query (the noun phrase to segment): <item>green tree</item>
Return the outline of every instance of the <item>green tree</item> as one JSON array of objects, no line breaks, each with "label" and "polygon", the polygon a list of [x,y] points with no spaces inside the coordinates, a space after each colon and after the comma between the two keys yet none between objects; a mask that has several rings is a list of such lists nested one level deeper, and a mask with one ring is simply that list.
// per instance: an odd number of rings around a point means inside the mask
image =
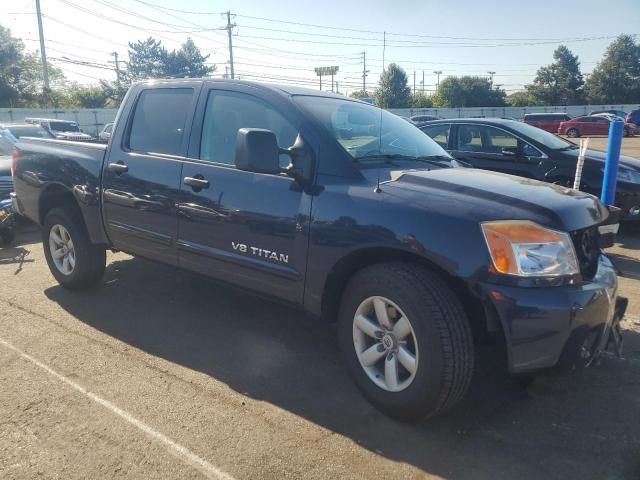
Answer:
[{"label": "green tree", "polygon": [[[24,51],[24,45],[20,40],[12,36],[10,30],[0,25],[0,107],[30,107],[55,106],[58,96],[55,91],[44,92],[43,71],[41,61],[38,54]],[[53,89],[60,89],[64,84],[64,77],[60,69],[56,68],[49,64],[48,67],[50,84]]]},{"label": "green tree", "polygon": [[115,108],[119,107],[128,89],[129,85],[128,79],[122,80],[122,74],[121,77],[121,81],[114,81],[100,80],[100,87],[103,91],[106,98],[107,98],[105,106],[109,108]]},{"label": "green tree", "polygon": [[104,108],[107,106],[108,98],[107,94],[104,89],[99,86],[82,86],[77,84],[73,84],[65,90],[63,99],[61,99],[61,106],[68,108]]},{"label": "green tree", "polygon": [[587,80],[585,88],[589,101],[594,104],[623,103],[640,103],[640,44],[636,44],[632,36],[628,35],[621,35],[609,45],[602,59]]},{"label": "green tree", "polygon": [[546,105],[572,105],[584,103],[584,95],[583,91],[584,81],[580,68],[580,63],[577,56],[572,53],[566,46],[560,45],[554,52],[553,57],[555,61],[551,64],[538,69],[537,74],[532,84],[527,86],[528,92],[539,102]]},{"label": "green tree", "polygon": [[145,40],[141,40],[136,42],[129,42],[129,51],[128,49],[129,60],[127,67],[128,78],[132,81],[166,77],[168,53],[159,40],[150,37]]},{"label": "green tree", "polygon": [[411,91],[408,85],[408,81],[407,76],[404,70],[394,63],[391,63],[381,75],[379,83],[379,87],[375,90],[374,96],[377,105],[382,108],[405,108],[410,106],[411,100]]},{"label": "green tree", "polygon": [[509,95],[506,98],[506,105],[514,107],[537,106],[545,105],[544,103],[535,98],[530,92],[526,91],[519,91]]},{"label": "green tree", "polygon": [[349,96],[352,98],[360,99],[365,98],[372,98],[372,94],[371,93],[364,90],[353,91]]},{"label": "green tree", "polygon": [[208,55],[204,57],[190,37],[178,50],[167,51],[159,40],[150,37],[145,40],[129,43],[129,61],[127,65],[127,72],[122,74],[121,83],[125,85],[135,81],[153,78],[168,78],[203,77],[209,75],[216,69],[215,65],[207,65]]},{"label": "green tree", "polygon": [[181,45],[180,49],[168,53],[166,59],[165,75],[174,78],[195,78],[206,77],[216,70],[216,65],[206,65],[209,55],[203,56],[191,38],[188,38],[185,43]]},{"label": "green tree", "polygon": [[411,101],[411,108],[429,108],[433,107],[433,99],[429,96],[422,93],[418,93],[413,95]]},{"label": "green tree", "polygon": [[475,76],[463,76],[461,77],[448,77],[441,81],[436,93],[433,98],[433,105],[441,107],[493,107],[504,106],[506,93],[502,89],[494,88],[491,82],[487,78]]}]

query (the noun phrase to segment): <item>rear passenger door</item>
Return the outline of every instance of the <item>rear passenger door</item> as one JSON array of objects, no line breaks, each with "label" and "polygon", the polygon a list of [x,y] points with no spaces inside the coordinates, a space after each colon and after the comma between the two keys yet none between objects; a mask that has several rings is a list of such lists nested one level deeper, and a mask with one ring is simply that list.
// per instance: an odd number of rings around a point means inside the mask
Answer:
[{"label": "rear passenger door", "polygon": [[[311,197],[296,186],[292,178],[284,174],[262,174],[240,170],[235,167],[235,152],[237,133],[240,128],[261,128],[271,130],[276,136],[280,147],[287,148],[295,142],[299,129],[298,121],[284,99],[273,98],[262,90],[252,87],[236,85],[232,87],[213,86],[202,92],[191,141],[190,154],[183,167],[180,201],[177,207],[179,215],[178,252],[179,264],[184,267],[213,277],[292,302],[302,302],[311,202]],[[283,167],[289,164],[289,156],[282,155],[280,163]]]},{"label": "rear passenger door", "polygon": [[177,264],[175,245],[177,233],[177,215],[175,205],[180,194],[182,160],[186,155],[190,128],[201,83],[185,81],[176,86],[169,84],[142,89],[136,92],[136,98],[128,104],[128,110],[121,112],[121,118],[126,119],[126,124],[117,126],[108,150],[103,172],[102,188],[103,213],[106,231],[113,245],[120,250],[171,264]]},{"label": "rear passenger door", "polygon": [[455,135],[455,147],[451,153],[455,158],[467,163],[476,168],[484,169],[532,178],[540,178],[544,175],[539,166],[542,155],[537,149],[508,131],[488,125],[456,124]]}]

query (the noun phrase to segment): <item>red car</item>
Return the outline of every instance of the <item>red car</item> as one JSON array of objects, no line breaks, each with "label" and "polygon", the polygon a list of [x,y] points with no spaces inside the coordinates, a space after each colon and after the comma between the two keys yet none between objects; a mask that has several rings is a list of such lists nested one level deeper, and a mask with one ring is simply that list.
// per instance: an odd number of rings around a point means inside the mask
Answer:
[{"label": "red car", "polygon": [[[579,137],[583,135],[608,135],[611,121],[608,118],[599,116],[584,116],[574,118],[570,120],[561,122],[556,133],[573,138]],[[630,136],[634,134],[636,129],[635,125],[625,122],[623,136]]]},{"label": "red car", "polygon": [[566,113],[532,113],[524,115],[524,123],[540,128],[551,133],[556,133],[561,122],[570,120],[571,116]]}]

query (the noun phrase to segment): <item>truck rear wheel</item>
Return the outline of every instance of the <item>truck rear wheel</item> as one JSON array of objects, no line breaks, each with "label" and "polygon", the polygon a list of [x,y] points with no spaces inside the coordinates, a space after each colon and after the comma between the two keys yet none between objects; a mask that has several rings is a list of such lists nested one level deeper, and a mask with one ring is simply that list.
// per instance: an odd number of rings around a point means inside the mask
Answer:
[{"label": "truck rear wheel", "polygon": [[106,254],[105,249],[91,243],[86,232],[81,219],[76,215],[66,210],[56,208],[51,210],[46,216],[43,227],[43,243],[45,256],[51,272],[59,283],[64,287],[71,289],[82,289],[95,285],[101,278],[104,272],[106,263]]},{"label": "truck rear wheel", "polygon": [[473,374],[474,350],[470,325],[458,298],[443,280],[435,273],[419,266],[402,263],[389,263],[371,266],[357,273],[350,281],[344,293],[339,312],[339,337],[342,350],[357,385],[370,402],[389,416],[404,420],[424,419],[442,413],[456,405],[467,391]]}]

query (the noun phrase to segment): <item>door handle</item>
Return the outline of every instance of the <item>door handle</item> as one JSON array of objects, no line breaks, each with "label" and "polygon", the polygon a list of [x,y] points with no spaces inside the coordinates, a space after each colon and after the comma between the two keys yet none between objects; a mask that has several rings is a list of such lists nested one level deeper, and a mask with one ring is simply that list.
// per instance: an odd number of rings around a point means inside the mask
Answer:
[{"label": "door handle", "polygon": [[209,181],[205,179],[200,175],[194,177],[187,177],[189,176],[183,178],[183,184],[190,186],[194,189],[205,189],[209,188]]},{"label": "door handle", "polygon": [[121,174],[127,172],[128,170],[128,166],[123,163],[122,161],[118,161],[117,163],[110,163],[108,164],[108,168],[109,170],[117,173],[117,174]]}]

